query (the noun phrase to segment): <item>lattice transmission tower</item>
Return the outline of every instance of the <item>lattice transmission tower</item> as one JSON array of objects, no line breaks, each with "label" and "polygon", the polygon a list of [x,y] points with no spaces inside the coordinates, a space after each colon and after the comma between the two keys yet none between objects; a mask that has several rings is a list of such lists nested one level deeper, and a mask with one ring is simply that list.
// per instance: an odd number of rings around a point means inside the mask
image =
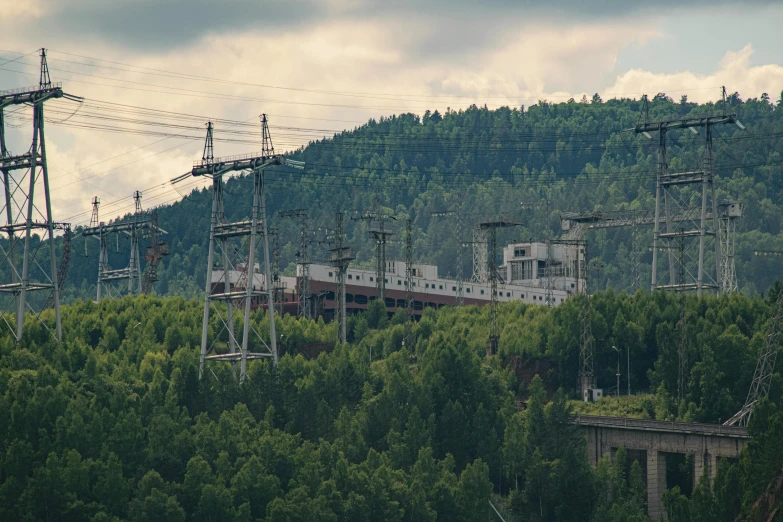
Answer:
[{"label": "lattice transmission tower", "polygon": [[335,267],[337,276],[337,306],[336,311],[338,327],[338,340],[340,344],[345,344],[347,340],[346,292],[346,277],[349,264],[354,258],[350,246],[345,244],[344,222],[344,215],[341,211],[336,214],[336,228],[333,240],[335,246],[330,251],[330,258],[331,264]]},{"label": "lattice transmission tower", "polygon": [[[713,117],[641,123],[634,128],[635,133],[651,137],[651,133],[658,133],[658,163],[656,185],[656,201],[654,226],[651,289],[677,290],[695,290],[699,296],[704,289],[715,290],[719,295],[722,291],[721,274],[721,243],[719,239],[718,204],[715,193],[715,177],[713,161],[713,135],[715,126],[731,124],[744,128],[735,115],[725,115]],[[687,129],[697,135],[701,128],[705,129],[705,145],[701,168],[695,171],[670,172],[667,153],[668,133],[675,130]],[[685,265],[686,281],[677,282],[678,262],[672,243],[680,233],[674,230],[675,223],[685,227],[682,233],[686,239]],[[688,212],[690,192],[688,187],[700,191],[700,212],[695,217]],[[668,270],[661,275],[658,271],[658,247],[663,245],[668,249]],[[715,252],[715,269],[706,267],[705,255],[708,241],[712,241]]]},{"label": "lattice transmission tower", "polygon": [[783,291],[780,291],[777,296],[772,317],[770,318],[764,346],[761,351],[745,403],[737,413],[724,423],[724,425],[732,425],[747,426],[755,407],[759,401],[768,397],[773,377],[777,354],[780,348],[781,324],[783,320]]},{"label": "lattice transmission tower", "polygon": [[[152,218],[144,212],[141,206],[142,193],[136,190],[133,195],[135,210],[133,216],[108,224],[99,221],[99,210],[100,200],[95,196],[92,201],[93,206],[90,226],[81,231],[81,235],[85,237],[95,237],[99,242],[98,274],[97,281],[97,302],[106,297],[113,298],[142,293],[146,289],[143,283],[139,250],[140,239],[145,236],[150,236],[154,230],[155,242],[159,242],[158,235],[166,232],[157,227],[157,218],[154,224]],[[109,257],[109,240],[113,236],[116,243],[116,253],[120,251],[120,237],[126,235],[130,238],[129,258],[128,265],[122,268],[115,269],[110,266]],[[88,250],[85,242],[85,256]],[[161,245],[161,256],[164,250]]]},{"label": "lattice transmission tower", "polygon": [[[229,362],[235,368],[239,365],[239,380],[242,384],[246,378],[248,360],[270,358],[276,367],[278,359],[277,340],[275,328],[274,286],[272,282],[268,227],[266,217],[264,171],[268,168],[283,164],[296,168],[303,168],[305,164],[287,159],[274,151],[266,115],[261,116],[262,132],[262,149],[260,153],[221,158],[214,158],[213,125],[209,121],[202,160],[195,162],[191,171],[173,179],[171,183],[177,183],[192,176],[212,178],[212,204],[205,295],[199,375],[203,377],[206,360]],[[249,221],[231,222],[226,219],[224,200],[224,176],[230,172],[249,171],[253,178],[253,191],[251,217]],[[251,309],[260,305],[262,294],[266,294],[266,306],[269,317],[269,342],[258,331],[251,320]],[[259,234],[264,242],[264,277],[261,285],[257,285],[255,268]],[[234,308],[244,309],[242,340],[237,339],[234,329]],[[210,331],[210,316],[213,312],[219,319],[219,331],[213,336]],[[224,347],[219,344],[223,332],[228,332]],[[215,268],[216,253],[218,259],[222,259],[222,267]]]},{"label": "lattice transmission tower", "polygon": [[490,333],[486,348],[486,354],[488,358],[497,354],[499,349],[498,301],[498,286],[505,281],[499,272],[497,262],[497,229],[512,227],[519,225],[503,219],[481,222],[475,226],[474,230],[480,232],[473,237],[486,238],[488,250],[486,250],[488,263],[487,268],[487,274],[490,284]]},{"label": "lattice transmission tower", "polygon": [[300,221],[299,236],[299,248],[296,253],[298,278],[297,281],[298,316],[310,319],[313,315],[312,302],[310,286],[310,266],[311,262],[310,253],[310,248],[311,240],[309,234],[307,209],[294,209],[279,212],[278,215],[285,218],[298,218]]},{"label": "lattice transmission tower", "polygon": [[[18,342],[22,340],[25,314],[28,310],[51,332],[50,325],[40,316],[49,302],[54,306],[54,338],[62,339],[57,255],[55,249],[55,230],[69,230],[69,224],[57,223],[53,219],[44,127],[44,103],[50,100],[62,98],[78,102],[83,99],[63,92],[62,85],[51,81],[45,49],[41,49],[39,82],[37,86],[0,92],[0,172],[3,178],[4,192],[4,214],[6,222],[0,229],[7,237],[8,245],[0,251],[3,280],[0,284],[4,312],[1,316]],[[27,152],[17,155],[11,154],[6,143],[4,111],[6,107],[27,105],[32,107],[32,142]],[[15,316],[14,324],[5,317],[8,312]],[[43,191],[43,205],[41,205],[41,191]],[[44,259],[47,251],[49,259]]]}]

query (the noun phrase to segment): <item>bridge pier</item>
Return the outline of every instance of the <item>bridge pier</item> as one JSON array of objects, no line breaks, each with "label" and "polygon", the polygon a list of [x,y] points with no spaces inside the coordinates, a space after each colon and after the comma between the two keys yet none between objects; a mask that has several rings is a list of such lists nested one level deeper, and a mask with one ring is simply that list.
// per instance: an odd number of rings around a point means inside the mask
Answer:
[{"label": "bridge pier", "polygon": [[652,521],[658,521],[661,515],[664,515],[664,510],[662,502],[662,496],[667,488],[666,478],[667,470],[665,454],[654,450],[647,450],[647,495],[648,515]]},{"label": "bridge pier", "polygon": [[606,456],[613,457],[613,452],[620,447],[633,451],[646,465],[648,515],[652,521],[657,522],[665,513],[661,498],[667,488],[666,477],[666,453],[694,455],[693,481],[695,487],[706,472],[712,481],[717,471],[717,461],[718,457],[738,458],[741,450],[747,443],[749,437],[745,428],[703,424],[604,417],[578,416],[572,421],[583,428],[587,442],[588,461],[595,467],[601,458]]},{"label": "bridge pier", "polygon": [[696,452],[694,455],[694,474],[693,487],[695,488],[699,483],[706,472],[708,474],[711,484],[713,483],[717,470],[717,461],[718,457],[716,455],[709,453]]}]

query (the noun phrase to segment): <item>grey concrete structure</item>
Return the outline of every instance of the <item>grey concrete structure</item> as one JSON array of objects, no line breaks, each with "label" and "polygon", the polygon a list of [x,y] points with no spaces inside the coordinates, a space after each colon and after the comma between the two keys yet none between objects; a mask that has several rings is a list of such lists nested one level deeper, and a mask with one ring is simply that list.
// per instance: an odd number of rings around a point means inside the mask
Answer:
[{"label": "grey concrete structure", "polygon": [[576,416],[573,423],[583,427],[587,442],[588,460],[595,467],[603,456],[611,456],[620,447],[636,452],[646,452],[646,461],[641,463],[646,470],[648,515],[655,522],[664,514],[661,497],[666,488],[666,453],[691,454],[694,458],[694,485],[698,483],[706,471],[712,479],[717,471],[717,461],[719,457],[738,458],[749,438],[746,428],[706,424],[674,422],[593,416]]}]

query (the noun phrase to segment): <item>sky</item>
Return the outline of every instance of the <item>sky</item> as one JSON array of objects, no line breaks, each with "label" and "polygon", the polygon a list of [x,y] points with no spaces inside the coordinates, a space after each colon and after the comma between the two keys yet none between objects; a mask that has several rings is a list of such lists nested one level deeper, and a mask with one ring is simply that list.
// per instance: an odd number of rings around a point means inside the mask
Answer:
[{"label": "sky", "polygon": [[[683,95],[699,103],[717,99],[722,85],[748,99],[766,92],[776,101],[783,90],[782,3],[770,1],[621,0],[581,1],[500,0],[468,1],[273,0],[0,0],[0,91],[37,84],[40,47],[46,48],[52,81],[61,81],[65,92],[85,98],[82,104],[64,100],[47,102],[46,140],[55,220],[83,224],[89,221],[92,196],[102,199],[101,218],[107,220],[133,209],[132,192],[141,189],[145,208],[170,203],[206,183],[189,180],[175,187],[167,181],[189,170],[193,161],[201,159],[205,121],[215,120],[216,157],[259,151],[259,114],[268,113],[273,141],[281,152],[384,115],[470,106],[529,106],[542,99],[557,102],[599,93],[604,99],[665,92],[676,100]],[[30,112],[5,110],[10,153],[23,153],[30,145]]]}]

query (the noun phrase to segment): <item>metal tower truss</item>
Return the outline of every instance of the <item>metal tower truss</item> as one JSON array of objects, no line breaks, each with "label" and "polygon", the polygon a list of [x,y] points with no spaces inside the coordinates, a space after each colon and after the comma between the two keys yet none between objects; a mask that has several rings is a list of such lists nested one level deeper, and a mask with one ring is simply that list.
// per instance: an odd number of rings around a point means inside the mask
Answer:
[{"label": "metal tower truss", "polygon": [[[303,163],[291,161],[273,151],[266,115],[261,115],[263,145],[260,153],[220,158],[213,158],[213,125],[209,121],[202,160],[195,162],[190,172],[170,180],[175,184],[191,176],[212,178],[212,204],[209,241],[199,375],[203,377],[206,360],[229,362],[235,368],[239,364],[239,382],[243,383],[247,374],[247,361],[270,357],[277,366],[278,355],[274,311],[274,291],[271,283],[269,237],[265,214],[266,210],[264,195],[264,169],[282,164],[303,169]],[[224,174],[249,170],[253,177],[253,195],[250,221],[227,222],[224,201]],[[262,291],[255,283],[256,250],[259,234],[264,240],[264,272],[263,289],[267,296],[266,305],[269,316],[269,342],[259,333],[250,317],[253,304],[260,304]],[[244,309],[242,339],[237,339],[234,327],[235,308]],[[210,335],[209,321],[211,312],[218,316],[220,328],[214,335]],[[223,260],[219,270],[215,270],[215,258]],[[220,340],[224,332],[228,332],[225,347]],[[231,276],[242,272],[235,282]],[[213,282],[213,273],[219,276]]]},{"label": "metal tower truss", "polygon": [[[449,210],[431,213],[432,217],[454,217],[455,227],[455,238],[457,242],[456,261],[456,286],[455,305],[458,307],[464,306],[464,267],[463,248],[472,244],[475,253],[476,245],[469,242],[465,242],[462,238],[463,224],[463,204],[460,200],[458,209],[454,210]],[[476,272],[476,260],[474,256],[474,276]],[[486,250],[486,243],[483,243],[484,250]]]},{"label": "metal tower truss", "polygon": [[738,292],[738,284],[735,261],[736,226],[738,219],[742,218],[744,207],[742,203],[732,200],[722,200],[719,206],[719,231],[720,247],[722,255],[721,259],[720,270],[721,292],[729,294]]},{"label": "metal tower truss", "polygon": [[[81,231],[81,235],[85,237],[94,237],[100,241],[96,300],[100,301],[104,297],[113,298],[140,293],[144,290],[139,252],[139,242],[142,237],[151,235],[153,229],[156,239],[160,233],[166,232],[154,225],[151,218],[142,212],[140,204],[141,194],[137,192],[133,195],[136,202],[136,211],[130,218],[107,224],[100,222]],[[130,239],[129,262],[126,267],[118,269],[111,269],[109,262],[109,239],[113,235],[117,246],[116,250],[119,251],[119,235],[127,235]],[[93,199],[93,209],[91,223],[98,220],[98,209],[99,201],[97,197]]]},{"label": "metal tower truss", "polygon": [[[605,228],[630,227],[632,231],[631,259],[632,265],[632,280],[634,290],[639,288],[640,234],[640,227],[655,225],[655,210],[621,210],[615,211],[575,212],[561,214],[561,229],[566,232],[568,238],[581,239],[588,230]],[[724,292],[736,292],[736,272],[733,253],[736,236],[736,222],[742,217],[743,205],[735,200],[721,200],[716,207],[722,242],[727,248],[721,247],[721,269],[720,285]],[[690,223],[700,220],[701,208],[691,206],[672,216],[670,223],[673,229],[675,224]],[[671,247],[657,247],[658,251],[678,252],[678,246],[672,244]],[[711,223],[713,214],[709,209],[706,219]],[[675,239],[679,237],[679,232],[675,232],[670,236]]]},{"label": "metal tower truss", "polygon": [[150,218],[150,244],[146,250],[145,259],[147,263],[145,272],[144,272],[142,293],[146,294],[150,294],[154,283],[158,281],[157,268],[163,257],[170,254],[171,250],[168,244],[159,238],[161,230],[158,227],[158,218],[157,213],[153,213]]},{"label": "metal tower truss", "polygon": [[[60,309],[60,291],[57,279],[58,270],[54,239],[56,230],[67,230],[69,225],[53,221],[44,129],[44,105],[46,101],[61,98],[81,102],[81,98],[64,93],[61,84],[51,82],[45,52],[42,48],[39,86],[0,92],[0,166],[5,194],[3,214],[6,220],[0,231],[7,239],[7,245],[0,246],[0,269],[4,277],[0,284],[0,304],[3,320],[12,332],[17,342],[22,341],[25,313],[29,311],[59,340],[62,336]],[[6,107],[27,105],[32,107],[32,144],[25,153],[12,155],[6,144],[4,113]],[[54,306],[54,332],[41,315],[49,302]],[[9,322],[8,313],[16,317]]]},{"label": "metal tower truss", "polygon": [[485,284],[489,281],[488,272],[488,236],[489,230],[480,228],[478,225],[473,228],[473,239],[472,243],[473,259],[472,281],[476,283]]},{"label": "metal tower truss", "polygon": [[344,241],[343,214],[341,211],[336,214],[336,228],[334,238],[334,248],[330,249],[330,262],[336,268],[337,296],[337,306],[338,340],[340,344],[345,344],[347,340],[346,292],[346,277],[349,264],[354,258],[350,246],[345,245]]},{"label": "metal tower truss", "polygon": [[378,299],[385,303],[386,273],[387,275],[386,260],[386,246],[395,231],[386,223],[390,219],[395,220],[393,216],[388,216],[380,212],[366,213],[360,217],[353,219],[360,220],[366,220],[370,222],[368,233],[373,237],[376,247],[376,272],[375,276],[376,292]]},{"label": "metal tower truss", "polygon": [[296,253],[298,270],[297,290],[298,308],[298,317],[311,318],[313,314],[311,303],[310,276],[310,266],[311,262],[310,253],[310,241],[308,226],[308,214],[306,209],[291,209],[293,210],[282,211],[278,213],[281,217],[288,218],[300,218],[300,243],[298,252]]},{"label": "metal tower truss", "polygon": [[[584,289],[580,311],[580,345],[579,368],[579,392],[581,396],[586,389],[595,388],[596,384],[594,370],[594,339],[592,334],[591,321],[591,309],[588,288],[588,282],[585,276]],[[586,241],[579,241],[583,245],[584,259],[584,266],[588,265],[588,246]],[[577,267],[579,263],[579,259],[577,259]],[[584,275],[587,276],[587,270]]]},{"label": "metal tower truss", "polygon": [[756,404],[761,400],[768,397],[774,371],[777,354],[779,350],[779,344],[781,332],[781,320],[783,320],[783,291],[780,291],[777,297],[773,314],[769,321],[766,339],[757,363],[752,382],[744,405],[737,413],[723,424],[729,426],[747,426]]},{"label": "metal tower truss", "polygon": [[490,282],[490,334],[486,348],[486,356],[490,357],[497,354],[499,349],[498,306],[498,286],[504,282],[502,277],[499,272],[497,262],[497,230],[501,228],[505,228],[517,226],[517,224],[504,219],[483,222],[476,225],[474,229],[482,234],[474,234],[474,237],[484,237],[488,244],[488,249],[483,249],[488,256],[487,274]]},{"label": "metal tower truss", "polygon": [[[721,278],[721,243],[718,237],[718,204],[715,194],[715,176],[713,170],[713,129],[715,125],[735,124],[743,128],[734,115],[715,117],[639,124],[633,130],[649,137],[652,132],[658,132],[658,169],[656,185],[656,202],[654,226],[651,289],[678,290],[696,290],[698,296],[705,289],[714,289],[719,295],[722,291]],[[670,172],[668,167],[667,146],[667,135],[670,130],[688,129],[697,134],[700,127],[705,129],[705,151],[700,171]],[[676,282],[679,261],[672,249],[668,248],[668,273],[658,273],[658,247],[664,244],[669,247],[680,233],[674,230],[674,224],[685,225],[682,233],[686,240],[684,260],[686,281]],[[715,271],[705,266],[705,253],[709,242],[713,243],[715,254]],[[700,192],[700,213],[695,216],[689,215],[691,197]],[[708,209],[712,211],[708,220]]]}]

